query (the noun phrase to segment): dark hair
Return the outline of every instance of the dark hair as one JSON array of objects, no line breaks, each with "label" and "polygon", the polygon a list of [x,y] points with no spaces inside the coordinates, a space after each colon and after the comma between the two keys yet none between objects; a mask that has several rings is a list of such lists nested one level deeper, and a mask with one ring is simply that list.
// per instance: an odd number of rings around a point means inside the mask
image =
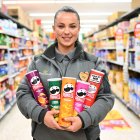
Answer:
[{"label": "dark hair", "polygon": [[73,8],[69,6],[65,6],[61,8],[55,13],[54,20],[54,24],[58,14],[62,12],[66,12],[75,13],[79,21],[80,24],[80,17],[77,11]]}]

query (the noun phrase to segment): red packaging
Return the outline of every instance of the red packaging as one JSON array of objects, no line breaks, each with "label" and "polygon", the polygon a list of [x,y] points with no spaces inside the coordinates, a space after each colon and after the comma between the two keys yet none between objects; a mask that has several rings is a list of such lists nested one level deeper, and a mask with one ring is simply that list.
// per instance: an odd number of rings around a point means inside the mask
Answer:
[{"label": "red packaging", "polygon": [[88,92],[86,98],[84,102],[84,108],[87,109],[85,108],[90,108],[93,104],[94,103],[99,90],[100,86],[102,82],[103,76],[104,78],[104,73],[93,69],[91,69],[90,74],[88,81],[90,84]]}]

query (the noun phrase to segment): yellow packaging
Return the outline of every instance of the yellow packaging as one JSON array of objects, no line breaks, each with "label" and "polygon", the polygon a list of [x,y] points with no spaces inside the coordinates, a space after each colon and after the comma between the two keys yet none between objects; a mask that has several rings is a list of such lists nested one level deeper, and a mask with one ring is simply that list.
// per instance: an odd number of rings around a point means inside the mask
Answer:
[{"label": "yellow packaging", "polygon": [[63,127],[69,127],[71,124],[71,122],[68,122],[64,120],[64,118],[73,116],[74,108],[74,104],[75,92],[76,78],[68,77],[62,77],[61,95],[60,102],[60,110],[58,124]]}]

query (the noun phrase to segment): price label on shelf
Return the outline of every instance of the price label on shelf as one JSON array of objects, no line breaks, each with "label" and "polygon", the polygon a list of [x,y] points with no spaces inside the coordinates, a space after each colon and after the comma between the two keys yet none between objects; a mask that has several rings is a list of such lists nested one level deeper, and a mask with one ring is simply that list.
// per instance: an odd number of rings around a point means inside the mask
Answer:
[{"label": "price label on shelf", "polygon": [[140,39],[140,23],[137,23],[135,26],[134,30],[134,34],[135,38]]},{"label": "price label on shelf", "polygon": [[140,23],[137,23],[135,26],[134,30],[135,42],[135,68],[138,70],[140,70]]}]

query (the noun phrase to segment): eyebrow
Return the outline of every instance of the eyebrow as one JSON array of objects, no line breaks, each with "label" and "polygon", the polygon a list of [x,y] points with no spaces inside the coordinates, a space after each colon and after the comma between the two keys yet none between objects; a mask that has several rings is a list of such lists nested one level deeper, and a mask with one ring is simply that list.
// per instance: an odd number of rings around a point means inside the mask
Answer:
[{"label": "eyebrow", "polygon": [[[77,23],[71,23],[68,25],[77,25]],[[64,26],[64,23],[56,23],[59,24],[63,24]]]}]

